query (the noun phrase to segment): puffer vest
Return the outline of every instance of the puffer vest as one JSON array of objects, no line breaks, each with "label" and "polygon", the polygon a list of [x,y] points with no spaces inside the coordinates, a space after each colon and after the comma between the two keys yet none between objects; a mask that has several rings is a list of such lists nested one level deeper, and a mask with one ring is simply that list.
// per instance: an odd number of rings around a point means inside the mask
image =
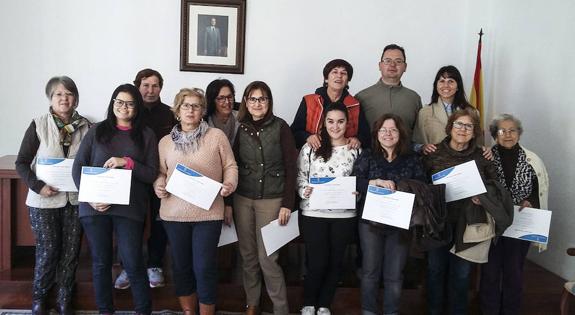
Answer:
[{"label": "puffer vest", "polygon": [[[79,127],[79,129],[72,134],[72,140],[66,157],[60,143],[59,132],[58,128],[51,114],[49,113],[34,119],[36,127],[36,133],[40,143],[35,157],[31,165],[32,170],[36,172],[36,162],[38,158],[74,158],[79,148],[81,141],[89,129],[89,124],[87,123]],[[26,201],[26,205],[30,207],[47,209],[64,207],[69,202],[73,205],[78,205],[78,193],[74,192],[62,192],[50,197],[44,197],[29,189]]]},{"label": "puffer vest", "polygon": [[[304,95],[304,99],[306,104],[306,112],[307,118],[306,127],[306,131],[311,134],[317,134],[322,127],[324,106],[322,97],[317,94]],[[360,102],[350,95],[346,95],[343,100],[343,103],[346,107],[348,114],[348,120],[346,128],[345,137],[357,137],[359,126]]]},{"label": "puffer vest", "polygon": [[238,194],[251,199],[266,199],[282,197],[284,192],[285,173],[280,138],[281,120],[273,115],[270,119],[257,129],[252,125],[248,123],[241,123],[238,131],[239,135],[238,139],[239,151],[238,167],[239,175],[238,186],[236,191]]}]

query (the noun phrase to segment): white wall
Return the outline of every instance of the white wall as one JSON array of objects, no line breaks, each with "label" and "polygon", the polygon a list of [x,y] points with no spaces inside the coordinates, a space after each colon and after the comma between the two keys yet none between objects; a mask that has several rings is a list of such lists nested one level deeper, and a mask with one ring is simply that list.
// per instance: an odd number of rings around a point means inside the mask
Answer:
[{"label": "white wall", "polygon": [[574,35],[574,5],[568,0],[545,1],[478,1],[466,0],[398,1],[362,0],[354,1],[248,0],[244,75],[179,72],[180,0],[99,1],[48,0],[44,1],[0,1],[0,68],[3,72],[0,78],[0,129],[0,155],[16,153],[24,131],[32,118],[46,111],[48,103],[43,94],[44,84],[53,75],[68,75],[76,81],[80,91],[80,112],[96,121],[102,119],[112,91],[119,84],[132,81],[137,71],[146,67],[158,69],[166,81],[161,97],[168,105],[181,87],[205,87],[213,78],[224,77],[235,83],[239,100],[244,87],[253,80],[265,80],[274,92],[276,114],[290,122],[303,95],[311,92],[322,83],[322,68],[332,58],[346,58],[354,67],[354,76],[349,88],[353,94],[377,81],[379,77],[377,66],[382,47],[394,41],[407,49],[408,68],[402,83],[419,92],[425,104],[429,101],[434,76],[440,65],[453,64],[459,68],[467,82],[471,82],[475,63],[477,33],[482,26],[485,33],[483,55],[488,114],[504,111],[516,113],[524,121],[526,129],[522,143],[539,153],[549,168],[552,182],[550,207],[555,210],[549,252],[537,256],[537,261],[564,277],[575,278],[575,262],[565,257],[564,248],[574,243],[573,219],[570,215],[575,174],[572,164],[568,162],[574,153],[574,112],[567,95],[570,86],[575,86],[573,77]]}]

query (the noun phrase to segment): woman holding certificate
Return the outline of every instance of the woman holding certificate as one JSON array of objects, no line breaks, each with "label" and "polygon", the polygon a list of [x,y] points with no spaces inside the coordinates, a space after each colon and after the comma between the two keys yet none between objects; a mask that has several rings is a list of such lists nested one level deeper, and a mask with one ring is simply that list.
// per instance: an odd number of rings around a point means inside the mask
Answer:
[{"label": "woman holding certificate", "polygon": [[[385,225],[383,229],[374,228],[366,220],[361,220],[359,224],[359,234],[361,246],[363,250],[362,263],[361,291],[362,301],[362,314],[381,314],[378,299],[381,278],[383,273],[384,284],[383,309],[384,314],[399,314],[399,310],[403,279],[403,272],[409,249],[409,235],[406,230],[391,226]],[[372,148],[363,152],[356,161],[352,175],[357,176],[357,189],[362,196],[362,210],[369,184],[395,191],[398,182],[405,179],[426,180],[424,169],[419,157],[411,151],[407,129],[399,116],[392,114],[384,114],[374,125],[372,133]]]},{"label": "woman holding certificate", "polygon": [[[215,314],[215,308],[217,288],[217,248],[223,220],[230,225],[232,218],[231,208],[224,211],[224,197],[229,195],[236,189],[238,174],[237,167],[231,147],[225,133],[218,129],[209,127],[207,122],[202,119],[206,110],[206,101],[202,90],[184,88],[175,96],[173,111],[179,123],[173,128],[169,135],[162,138],[159,143],[160,168],[159,175],[154,184],[155,193],[161,199],[160,216],[163,221],[171,248],[176,294],[185,315],[195,314],[199,303],[200,314]],[[176,175],[183,167],[201,174],[196,180],[206,177],[209,182],[222,186],[218,194],[207,203],[211,205],[205,208],[185,200],[190,198],[175,191],[171,192],[169,182],[177,180]],[[199,188],[188,192],[195,195],[206,194],[206,189]],[[183,181],[175,185],[187,186]]]},{"label": "woman holding certificate", "polygon": [[[509,114],[502,114],[492,121],[489,128],[491,134],[496,143],[492,148],[498,180],[511,192],[514,204],[523,207],[547,209],[548,184],[549,184],[547,171],[541,159],[534,153],[526,149],[518,143],[523,130],[521,121]],[[501,237],[490,246],[488,263],[482,265],[480,293],[482,310],[484,314],[519,314],[521,303],[521,298],[523,279],[523,267],[530,243],[529,241],[505,237]]]},{"label": "woman holding certificate", "polygon": [[360,149],[350,149],[345,134],[348,117],[348,113],[344,105],[335,103],[325,111],[325,116],[320,133],[321,145],[316,151],[312,150],[311,145],[307,143],[302,147],[298,159],[297,192],[302,199],[300,203],[301,216],[298,221],[306,249],[306,262],[307,272],[304,283],[304,306],[300,313],[307,315],[315,315],[316,307],[319,314],[328,314],[342,270],[343,260],[347,245],[353,242],[356,229],[355,186],[349,193],[349,197],[352,201],[353,207],[349,209],[315,209],[310,206],[310,198],[313,193],[313,189],[309,178],[346,177],[351,175],[354,163],[360,153]]},{"label": "woman holding certificate", "polygon": [[[65,76],[51,78],[45,88],[46,96],[50,103],[49,112],[34,119],[26,131],[16,161],[16,170],[29,188],[26,204],[29,208],[31,226],[35,236],[35,265],[32,296],[32,315],[48,314],[46,301],[49,290],[55,285],[57,292],[57,310],[59,314],[74,314],[71,306],[72,292],[77,265],[82,231],[78,215],[78,195],[75,188],[71,190],[64,187],[55,179],[65,177],[58,174],[53,178],[38,176],[39,159],[58,161],[60,165],[71,162],[76,155],[82,139],[88,131],[90,122],[76,111],[79,98],[78,90],[73,80]],[[70,168],[63,169],[71,180]],[[41,165],[46,168],[51,165]]]},{"label": "woman holding certificate", "polygon": [[[472,203],[478,205],[479,201],[478,196],[474,196],[452,201],[447,203],[448,214],[445,230],[449,237],[445,240],[447,244],[441,247],[428,251],[427,289],[429,314],[463,314],[467,313],[469,281],[469,275],[471,267],[471,262],[449,252],[455,242],[461,238],[463,233],[456,235],[456,228],[458,221],[466,223],[464,218],[466,213],[464,209]],[[496,180],[495,170],[492,164],[484,158],[482,149],[477,144],[477,139],[481,136],[480,120],[475,109],[468,108],[454,112],[448,119],[445,132],[448,136],[437,145],[437,150],[427,156],[424,161],[427,171],[431,175],[447,169],[473,160],[484,184],[487,180]],[[448,294],[449,308],[444,310],[444,296]]]},{"label": "woman holding certificate", "polygon": [[[129,277],[136,314],[151,314],[151,301],[149,291],[149,283],[143,257],[142,246],[144,223],[148,210],[148,197],[149,187],[157,177],[158,165],[157,142],[153,131],[143,125],[143,101],[139,90],[131,84],[125,84],[117,87],[113,93],[107,111],[107,118],[89,131],[82,143],[74,162],[73,171],[74,180],[80,191],[80,198],[86,192],[85,200],[94,199],[90,192],[83,191],[82,186],[84,180],[91,185],[93,182],[87,167],[100,167],[108,169],[119,169],[114,172],[102,172],[109,177],[97,183],[98,189],[109,194],[98,194],[96,199],[117,200],[118,194],[125,193],[130,198],[126,205],[111,203],[105,200],[97,202],[80,202],[79,217],[90,245],[92,260],[92,272],[96,303],[100,314],[113,314],[115,310],[113,300],[112,262],[113,258],[113,239],[115,239],[124,268]],[[121,180],[120,176],[129,176],[129,191],[127,186],[106,186]]]},{"label": "woman holding certificate", "polygon": [[273,99],[271,91],[267,84],[261,81],[254,81],[246,87],[238,114],[240,125],[234,145],[234,151],[239,171],[238,187],[234,196],[234,215],[243,267],[243,280],[247,303],[246,314],[253,315],[258,313],[261,291],[261,271],[265,280],[267,292],[273,304],[273,313],[284,315],[289,313],[285,280],[282,269],[277,261],[279,255],[278,251],[268,256],[263,243],[261,228],[277,218],[281,226],[288,223],[294,205],[296,173],[295,163],[297,154],[293,137],[286,122],[273,114]]}]

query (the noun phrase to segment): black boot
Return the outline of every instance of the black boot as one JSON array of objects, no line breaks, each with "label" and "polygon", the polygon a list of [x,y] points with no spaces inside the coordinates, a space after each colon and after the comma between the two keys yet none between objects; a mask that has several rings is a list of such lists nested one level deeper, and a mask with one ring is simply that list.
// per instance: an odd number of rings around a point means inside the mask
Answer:
[{"label": "black boot", "polygon": [[46,309],[46,305],[44,300],[33,300],[32,307],[31,312],[32,310],[32,315],[48,315],[49,313]]},{"label": "black boot", "polygon": [[57,307],[57,311],[59,315],[74,315],[75,313],[75,312],[70,302],[65,302],[63,303],[58,303]]}]

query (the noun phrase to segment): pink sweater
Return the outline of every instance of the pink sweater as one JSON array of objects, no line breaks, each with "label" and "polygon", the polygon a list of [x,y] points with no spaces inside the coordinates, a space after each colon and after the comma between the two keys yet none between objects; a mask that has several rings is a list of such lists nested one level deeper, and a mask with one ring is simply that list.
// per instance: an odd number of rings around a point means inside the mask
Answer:
[{"label": "pink sweater", "polygon": [[[156,183],[167,182],[178,163],[195,170],[203,175],[221,183],[223,182],[232,184],[235,191],[238,179],[238,170],[231,147],[227,138],[221,130],[214,128],[209,128],[205,135],[201,140],[198,151],[186,154],[180,151],[175,151],[175,145],[169,134],[161,139],[158,146],[160,162],[159,171],[159,175]],[[221,220],[223,219],[224,207],[223,197],[219,193],[208,212],[171,194],[168,197],[161,199],[160,216],[162,220],[184,222],[191,222]]]}]

